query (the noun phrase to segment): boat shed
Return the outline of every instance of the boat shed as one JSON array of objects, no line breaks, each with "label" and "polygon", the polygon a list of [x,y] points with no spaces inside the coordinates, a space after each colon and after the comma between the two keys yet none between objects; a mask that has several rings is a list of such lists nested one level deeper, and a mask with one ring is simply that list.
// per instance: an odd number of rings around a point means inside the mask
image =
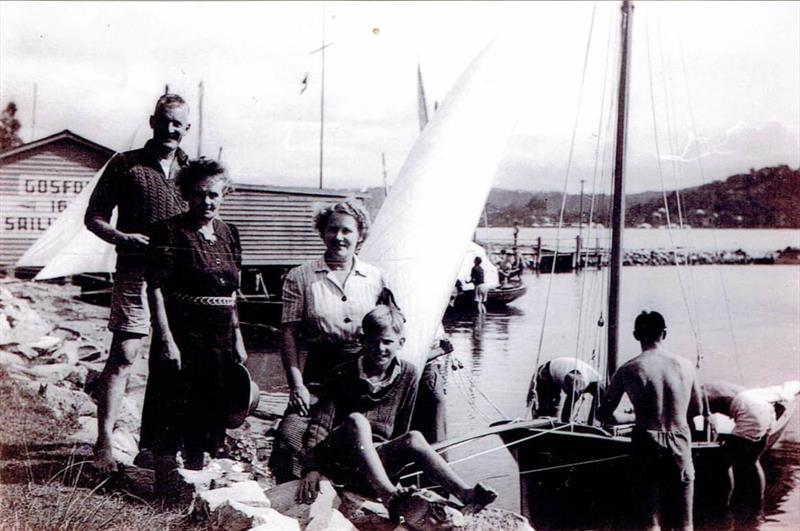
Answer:
[{"label": "boat shed", "polygon": [[11,268],[32,243],[37,240],[63,210],[69,205],[107,160],[114,154],[114,150],[96,143],[68,130],[0,152],[0,268]]}]

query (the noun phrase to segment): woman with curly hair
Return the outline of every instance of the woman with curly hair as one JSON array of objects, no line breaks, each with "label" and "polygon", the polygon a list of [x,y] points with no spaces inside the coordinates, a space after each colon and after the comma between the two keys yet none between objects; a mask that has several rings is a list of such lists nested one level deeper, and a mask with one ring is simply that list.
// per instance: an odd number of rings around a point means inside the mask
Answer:
[{"label": "woman with curly hair", "polygon": [[227,403],[232,391],[226,388],[227,376],[235,363],[242,363],[247,358],[236,312],[235,293],[239,286],[241,248],[237,228],[219,219],[220,208],[231,183],[224,167],[214,160],[202,158],[191,162],[178,173],[177,184],[189,207],[188,211],[155,225],[150,238],[148,266],[146,275],[153,322],[153,345],[142,426],[142,441],[155,452],[157,488],[175,462],[175,456],[180,450],[185,468],[198,469],[203,467],[204,452],[214,455],[222,446],[225,437]]},{"label": "woman with curly hair", "polygon": [[[314,223],[326,248],[324,256],[293,269],[287,274],[283,287],[282,336],[282,358],[290,391],[289,404],[276,437],[270,464],[278,483],[300,477],[303,440],[312,404],[316,402],[321,383],[339,365],[354,359],[360,347],[358,340],[362,318],[374,307],[386,287],[384,274],[377,268],[358,259],[356,255],[368,232],[370,219],[364,207],[353,197],[322,208],[315,217]],[[308,347],[305,362],[301,370],[301,343]]]}]

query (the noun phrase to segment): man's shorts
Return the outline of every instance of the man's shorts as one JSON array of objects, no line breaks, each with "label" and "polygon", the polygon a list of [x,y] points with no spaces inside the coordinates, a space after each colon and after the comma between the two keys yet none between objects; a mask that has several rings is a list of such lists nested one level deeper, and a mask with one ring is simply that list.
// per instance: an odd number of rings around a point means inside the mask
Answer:
[{"label": "man's shorts", "polygon": [[115,275],[112,290],[110,315],[108,329],[114,332],[125,332],[145,336],[150,333],[150,314],[147,302],[146,286],[143,269],[118,269]]},{"label": "man's shorts", "polygon": [[670,480],[676,480],[680,482],[690,482],[694,480],[695,474],[691,451],[691,438],[689,432],[675,431],[656,431],[635,427],[631,435],[631,458],[636,467],[645,474],[661,481]]},{"label": "man's shorts", "polygon": [[477,286],[476,285],[474,299],[476,302],[480,302],[485,303],[487,300],[489,290],[487,284],[484,283]]}]

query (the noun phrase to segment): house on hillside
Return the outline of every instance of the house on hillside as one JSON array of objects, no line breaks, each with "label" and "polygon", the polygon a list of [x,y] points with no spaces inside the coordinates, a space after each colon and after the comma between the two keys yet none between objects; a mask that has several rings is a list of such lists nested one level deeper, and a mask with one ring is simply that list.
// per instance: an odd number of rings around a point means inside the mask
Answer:
[{"label": "house on hillside", "polygon": [[52,135],[0,152],[0,268],[11,268],[30,245],[42,235],[64,209],[69,205],[107,160],[114,154],[113,150],[67,130]]}]

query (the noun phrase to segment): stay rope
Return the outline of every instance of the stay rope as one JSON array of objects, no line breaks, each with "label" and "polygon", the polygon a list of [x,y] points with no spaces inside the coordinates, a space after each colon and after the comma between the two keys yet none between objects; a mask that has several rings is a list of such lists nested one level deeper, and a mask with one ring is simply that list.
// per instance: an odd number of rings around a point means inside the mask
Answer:
[{"label": "stay rope", "polygon": [[680,290],[683,302],[689,316],[689,322],[691,330],[695,340],[697,355],[697,360],[698,366],[702,357],[702,353],[700,339],[692,317],[681,267],[678,258],[672,230],[672,224],[670,216],[662,165],[657,122],[651,59],[650,48],[649,27],[647,15],[645,17],[646,47],[647,53],[648,71],[650,94],[651,110],[657,166],[659,176],[662,189],[662,195],[664,203],[668,234],[673,251],[672,255],[674,264],[676,268]]},{"label": "stay rope", "polygon": [[[609,457],[564,464],[525,470],[513,475],[519,475],[519,476],[532,474],[555,470],[566,468],[570,468],[589,465],[617,460],[629,457],[629,454],[622,454]],[[505,477],[511,477],[513,474],[502,474],[500,475],[488,476],[480,478],[481,481],[492,479],[499,479]]]},{"label": "stay rope", "polygon": [[562,190],[562,197],[556,234],[556,241],[549,279],[547,285],[543,315],[538,341],[537,352],[534,366],[534,370],[529,388],[532,393],[536,394],[536,376],[541,359],[543,344],[553,280],[555,272],[560,242],[560,235],[563,224],[564,214],[566,207],[567,188],[569,181],[578,125],[581,112],[584,89],[591,45],[597,5],[595,1],[591,14],[582,70],[577,106],[570,143],[567,163]]},{"label": "stay rope", "polygon": [[[570,424],[564,424],[545,430],[539,431],[533,434],[508,443],[507,443],[478,452],[447,463],[451,466],[462,463],[484,455],[515,446],[527,441],[573,426]],[[406,479],[423,474],[420,470],[400,477],[400,480]],[[472,439],[461,444],[439,450],[437,451],[441,452],[448,451],[467,443],[478,439]]]},{"label": "stay rope", "polygon": [[[702,162],[702,155],[700,151],[699,139],[689,87],[688,76],[688,70],[686,66],[684,50],[680,42],[679,47],[684,82],[687,99],[687,104],[692,132],[695,140],[696,158],[700,175],[701,182],[705,182],[704,168]],[[743,371],[740,360],[740,354],[734,329],[732,316],[730,308],[730,302],[723,273],[721,267],[713,265],[719,277],[730,335],[734,352],[734,359],[740,379],[740,383],[744,384],[745,380]],[[715,254],[720,255],[719,247],[716,235],[716,230],[712,225],[711,229],[712,239]]]},{"label": "stay rope", "polygon": [[[603,125],[606,118],[606,94],[609,83],[608,77],[612,54],[612,36],[616,33],[609,30],[606,46],[606,53],[600,102],[600,107],[594,149],[594,160],[592,176],[592,187],[587,234],[587,240],[591,241],[593,226],[593,220],[595,201],[595,193],[598,177],[598,166],[603,173],[606,167],[605,163],[600,167],[600,146],[603,139]],[[583,274],[581,280],[576,341],[575,354],[576,366],[581,353],[585,349],[586,335],[582,334],[583,330],[584,312],[587,319],[595,306],[587,303],[584,309],[584,300],[593,293],[596,286],[596,277],[592,275],[587,294],[587,275]],[[610,130],[613,102],[613,97],[608,102],[608,113],[606,135]],[[600,360],[596,355],[597,349],[593,348],[591,361],[594,368],[600,372]],[[571,402],[570,420],[574,420],[577,411],[581,410],[580,403]],[[594,327],[593,342],[596,347],[599,340],[601,326]],[[572,397],[575,395],[577,380],[573,379]],[[605,149],[608,143],[603,143],[603,155],[605,158]],[[598,322],[602,321],[602,308]],[[577,259],[580,265],[580,254]]]},{"label": "stay rope", "polygon": [[[657,24],[657,32],[661,64],[662,84],[664,95],[666,126],[670,153],[675,153],[677,144],[672,124],[678,121],[674,118],[675,106],[670,103],[671,90],[667,90],[668,84],[666,75],[667,65],[664,55],[665,48],[663,44],[661,25]],[[689,235],[684,226],[684,213],[681,190],[682,186],[680,169],[675,158],[671,156],[671,163],[674,186],[679,228],[679,234],[682,238],[685,251],[684,262],[686,266],[690,266],[689,255],[694,248],[691,244]],[[698,324],[698,331],[700,326],[698,302],[694,270],[692,267],[687,267],[689,282],[689,292],[691,296],[694,312],[694,322]],[[700,367],[702,356],[698,354],[695,366]],[[678,250],[673,245],[673,254]],[[698,337],[702,338],[702,334],[698,332]],[[703,343],[699,343],[701,352]],[[669,212],[669,206],[666,211]]]}]

